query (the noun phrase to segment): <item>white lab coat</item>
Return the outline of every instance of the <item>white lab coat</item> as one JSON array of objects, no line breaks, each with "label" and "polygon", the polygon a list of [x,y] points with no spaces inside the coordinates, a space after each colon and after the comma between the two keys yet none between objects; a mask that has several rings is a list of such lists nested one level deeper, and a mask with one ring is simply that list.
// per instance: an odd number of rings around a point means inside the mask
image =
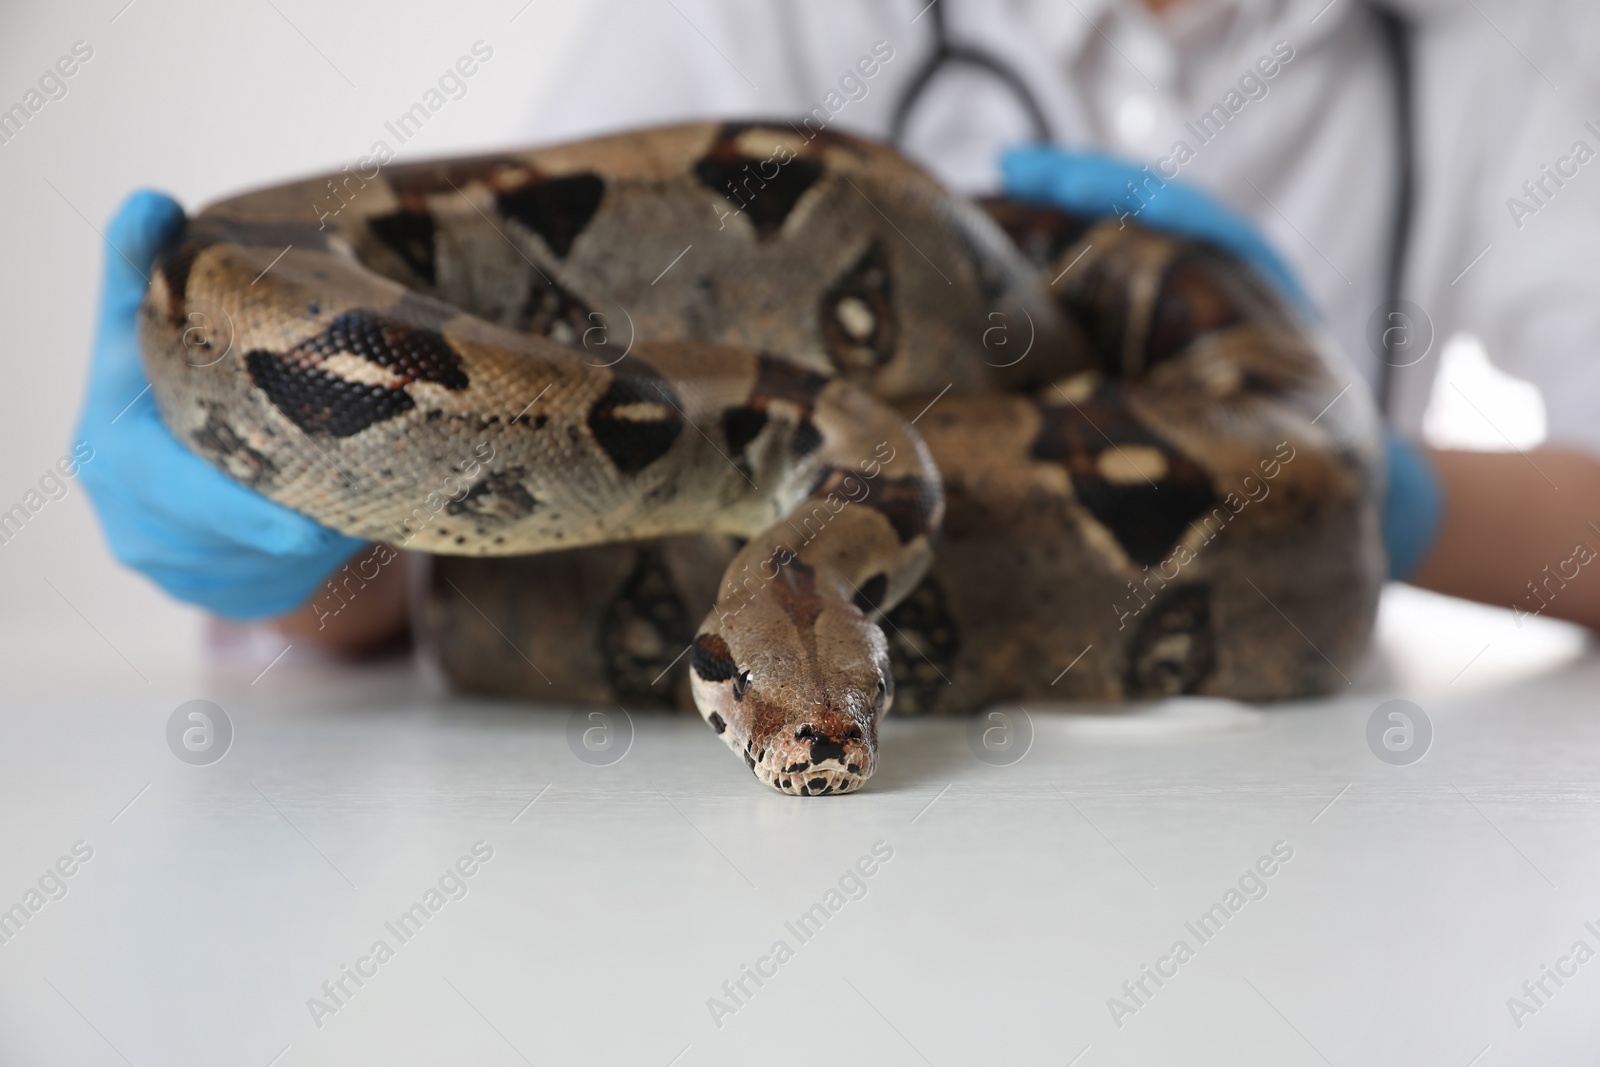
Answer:
[{"label": "white lab coat", "polygon": [[[1187,0],[1158,19],[1136,0],[939,0],[957,42],[986,48],[1026,80],[1063,145],[1100,148],[1180,174],[1254,220],[1290,261],[1354,365],[1375,382],[1380,362],[1368,339],[1369,321],[1382,304],[1397,184],[1394,80],[1367,0]],[[1415,28],[1417,203],[1403,294],[1431,319],[1432,349],[1419,363],[1395,371],[1391,418],[1404,433],[1418,434],[1444,341],[1459,329],[1477,333],[1498,365],[1542,389],[1552,442],[1600,449],[1600,264],[1600,157],[1600,21],[1593,4],[1555,0],[1407,0],[1402,7]],[[526,126],[537,141],[583,136],[650,123],[709,117],[793,117],[820,108],[834,127],[884,137],[897,99],[933,42],[923,0],[596,0],[577,47],[532,108]],[[973,193],[996,188],[998,151],[1029,137],[1024,112],[994,77],[948,67],[918,105],[909,138],[911,152],[953,186]],[[880,41],[894,54],[869,80],[855,66]],[[1218,106],[1228,110],[1228,124],[1205,141],[1199,120]],[[1257,62],[1292,52],[1268,80]],[[1180,167],[1172,152],[1181,141],[1194,153]]]}]

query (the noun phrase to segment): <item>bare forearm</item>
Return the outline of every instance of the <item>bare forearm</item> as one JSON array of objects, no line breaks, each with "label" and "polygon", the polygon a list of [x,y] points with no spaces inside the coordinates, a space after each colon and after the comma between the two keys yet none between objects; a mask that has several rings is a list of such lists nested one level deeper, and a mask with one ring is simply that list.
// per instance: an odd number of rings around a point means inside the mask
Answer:
[{"label": "bare forearm", "polygon": [[1589,565],[1600,552],[1600,460],[1583,453],[1539,448],[1526,454],[1438,451],[1430,453],[1444,488],[1445,512],[1438,540],[1413,581],[1421,587],[1527,613],[1539,613],[1600,629],[1600,565]]}]

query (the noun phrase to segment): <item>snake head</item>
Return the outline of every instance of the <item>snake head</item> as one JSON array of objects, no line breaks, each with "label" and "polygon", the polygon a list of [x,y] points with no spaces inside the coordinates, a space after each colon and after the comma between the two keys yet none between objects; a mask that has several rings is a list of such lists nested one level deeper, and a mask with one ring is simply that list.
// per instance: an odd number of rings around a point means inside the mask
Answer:
[{"label": "snake head", "polygon": [[[770,641],[771,629],[764,627],[724,626],[709,618],[693,645],[691,680],[697,706],[707,722],[735,752],[741,755],[756,777],[784,794],[814,796],[856,791],[876,769],[879,721],[892,702],[893,681],[884,633],[848,601],[825,608],[798,641]],[[770,640],[738,647],[765,628]]]}]

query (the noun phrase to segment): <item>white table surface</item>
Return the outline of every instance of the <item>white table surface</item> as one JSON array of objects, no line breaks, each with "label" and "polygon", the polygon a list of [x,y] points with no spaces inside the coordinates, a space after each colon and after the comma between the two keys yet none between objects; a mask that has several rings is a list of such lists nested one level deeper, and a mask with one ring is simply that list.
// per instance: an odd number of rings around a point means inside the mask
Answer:
[{"label": "white table surface", "polygon": [[[80,840],[94,853],[0,950],[0,1065],[611,1064],[1069,1064],[1475,1065],[1592,1063],[1600,1045],[1600,961],[1588,961],[1518,1021],[1506,1004],[1581,939],[1600,950],[1600,869],[1598,660],[1575,631],[1392,588],[1386,598],[1378,652],[1334,699],[1265,709],[1183,700],[1118,716],[1033,709],[1036,741],[1020,763],[992,768],[972,756],[963,722],[891,721],[884,731],[882,769],[860,795],[798,800],[763,790],[698,721],[641,712],[630,752],[610,767],[580,763],[566,745],[567,711],[445,696],[411,665],[335,669],[289,656],[251,683],[265,661],[199,674],[150,670],[143,685],[88,636],[73,660],[9,656],[0,763],[0,909],[12,905]],[[1418,701],[1437,733],[1427,757],[1408,767],[1379,762],[1364,741],[1368,714],[1396,693]],[[164,730],[173,708],[194,697],[217,701],[237,730],[228,755],[211,766],[187,766],[168,751]],[[386,928],[480,840],[494,855],[404,944]],[[1279,841],[1293,855],[1209,942],[1186,929]],[[787,929],[879,841],[894,854],[806,942]],[[307,1001],[382,938],[395,952],[334,1012],[315,1019]],[[1115,1021],[1107,1002],[1182,939],[1194,954],[1132,1014]],[[731,1015],[707,1007],[780,939],[794,951]]]}]

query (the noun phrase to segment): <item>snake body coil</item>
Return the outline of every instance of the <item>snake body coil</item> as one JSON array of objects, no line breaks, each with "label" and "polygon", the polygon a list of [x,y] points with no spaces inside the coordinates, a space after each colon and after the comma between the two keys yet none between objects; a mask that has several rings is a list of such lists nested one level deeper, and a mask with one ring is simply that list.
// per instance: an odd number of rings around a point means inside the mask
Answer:
[{"label": "snake body coil", "polygon": [[[813,795],[855,790],[876,768],[878,723],[894,699],[913,711],[967,711],[998,700],[1144,697],[1192,691],[1261,699],[1316,693],[1331,686],[1369,634],[1383,562],[1376,535],[1374,418],[1358,390],[1328,407],[1346,383],[1268,287],[1220,251],[1147,231],[999,201],[981,209],[951,196],[890,149],[849,137],[750,122],[670,127],[569,145],[296,182],[221,202],[195,217],[153,274],[141,317],[146,365],[164,421],[183,442],[239,481],[341,532],[439,555],[420,625],[454,681],[471,688],[587,703],[692,701],[759,778],[784,792]],[[343,207],[314,209],[332,188]]]}]

